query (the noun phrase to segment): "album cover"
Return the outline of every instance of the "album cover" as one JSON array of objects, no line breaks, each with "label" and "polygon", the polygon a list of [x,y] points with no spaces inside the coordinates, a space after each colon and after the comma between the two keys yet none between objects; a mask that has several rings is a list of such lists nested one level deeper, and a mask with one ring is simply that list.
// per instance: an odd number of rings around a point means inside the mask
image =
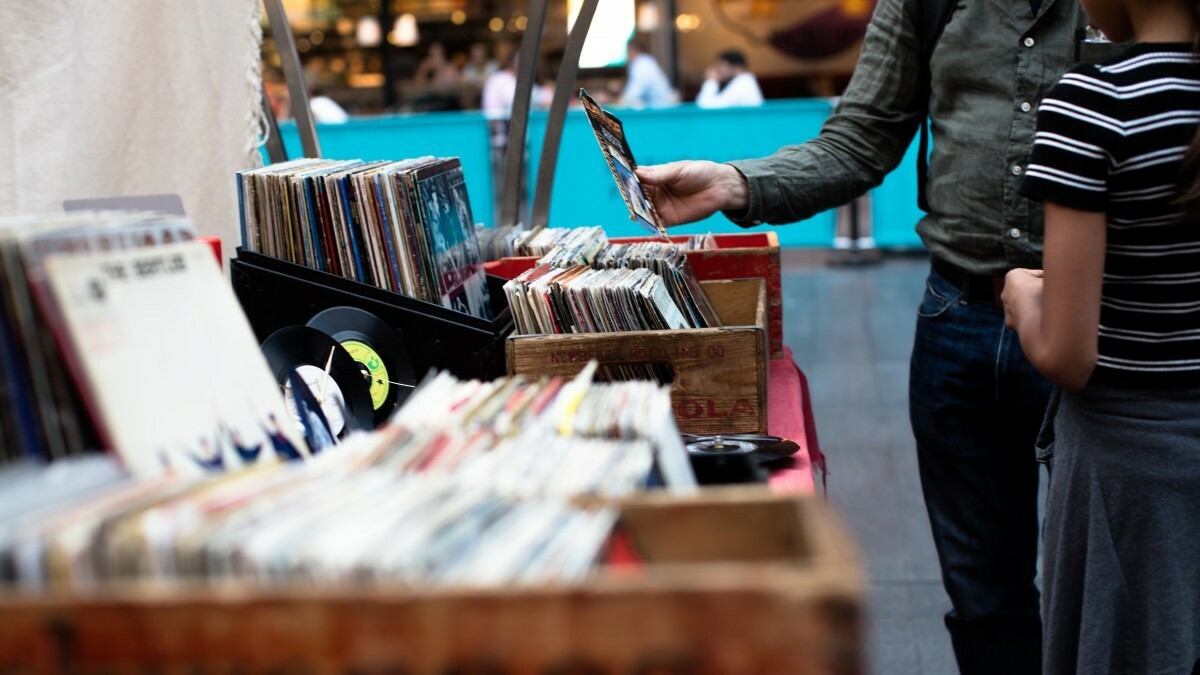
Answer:
[{"label": "album cover", "polygon": [[418,192],[425,222],[433,243],[432,249],[441,295],[441,305],[483,318],[490,318],[488,292],[464,178],[459,159],[450,159],[417,172]]},{"label": "album cover", "polygon": [[649,231],[669,241],[666,231],[660,222],[653,203],[648,197],[635,172],[637,167],[628,143],[620,120],[600,107],[584,90],[580,89],[579,95],[590,124],[623,198],[630,212],[630,218]]},{"label": "album cover", "polygon": [[[45,260],[45,283],[53,295],[70,354],[107,446],[113,449],[135,475],[147,477],[169,474],[200,476],[271,460],[280,454],[308,452],[243,313],[207,246],[192,242],[132,250],[51,256]],[[246,448],[258,448],[256,453],[239,452]]]}]

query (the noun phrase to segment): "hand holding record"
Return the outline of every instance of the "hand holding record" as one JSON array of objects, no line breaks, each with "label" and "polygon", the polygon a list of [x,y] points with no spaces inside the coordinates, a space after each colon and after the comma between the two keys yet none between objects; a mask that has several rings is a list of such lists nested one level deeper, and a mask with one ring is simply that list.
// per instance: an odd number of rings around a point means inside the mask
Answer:
[{"label": "hand holding record", "polygon": [[669,241],[668,237],[652,202],[647,195],[636,173],[637,165],[624,133],[623,126],[619,119],[602,108],[581,88],[579,96],[590,124],[622,196],[630,212],[630,218],[651,232]]}]

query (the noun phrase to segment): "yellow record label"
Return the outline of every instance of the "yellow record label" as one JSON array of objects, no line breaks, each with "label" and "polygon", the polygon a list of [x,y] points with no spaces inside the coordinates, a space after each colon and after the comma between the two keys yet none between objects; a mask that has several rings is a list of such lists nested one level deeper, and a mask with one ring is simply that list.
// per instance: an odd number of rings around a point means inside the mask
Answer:
[{"label": "yellow record label", "polygon": [[388,372],[384,363],[376,351],[366,344],[353,340],[348,340],[341,343],[354,360],[366,367],[371,377],[369,388],[373,409],[378,410],[384,403],[387,397],[391,386]]}]

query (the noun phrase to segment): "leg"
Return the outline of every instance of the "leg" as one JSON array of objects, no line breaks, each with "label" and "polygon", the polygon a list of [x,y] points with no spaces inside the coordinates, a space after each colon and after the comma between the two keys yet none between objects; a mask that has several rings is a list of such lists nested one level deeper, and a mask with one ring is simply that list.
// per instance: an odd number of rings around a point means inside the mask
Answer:
[{"label": "leg", "polygon": [[1002,311],[993,305],[960,303],[958,290],[937,275],[931,274],[918,321],[910,374],[910,414],[916,440],[923,491],[946,588],[954,608],[945,617],[962,673],[1039,673],[1041,661],[1039,603],[1035,582],[1038,531],[1037,514],[1038,467],[1033,447],[1050,387],[1027,365],[1014,335],[1004,328]]}]

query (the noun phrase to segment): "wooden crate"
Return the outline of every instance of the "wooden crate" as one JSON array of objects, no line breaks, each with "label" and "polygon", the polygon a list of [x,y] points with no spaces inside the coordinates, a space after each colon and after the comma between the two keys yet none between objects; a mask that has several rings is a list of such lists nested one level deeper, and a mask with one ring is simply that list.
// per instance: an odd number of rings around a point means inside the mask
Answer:
[{"label": "wooden crate", "polygon": [[[782,328],[783,324],[783,306],[781,294],[780,248],[777,234],[773,231],[713,235],[716,248],[688,252],[687,256],[699,280],[706,281],[757,277],[765,279],[767,284],[769,349],[772,359],[783,358]],[[535,265],[537,257],[509,257],[483,265],[488,273],[508,279],[514,278]],[[612,243],[629,243],[641,241],[661,241],[655,237],[612,238]],[[673,236],[672,240],[680,244],[687,240],[687,236]]]},{"label": "wooden crate", "polygon": [[537,377],[546,375],[573,376],[594,359],[602,364],[657,363],[667,364],[674,373],[671,396],[676,419],[681,431],[694,434],[725,433],[766,433],[768,364],[766,336],[767,316],[766,285],[762,279],[701,282],[725,327],[719,328],[605,333],[541,335],[510,335],[506,347],[508,373]]},{"label": "wooden crate", "polygon": [[853,546],[825,506],[812,496],[780,496],[744,489],[711,491],[686,499],[643,498],[623,503],[619,529],[645,562],[603,569],[582,585],[476,590],[434,590],[373,586],[314,589],[254,587],[141,586],[68,596],[0,595],[0,672],[140,674],[258,673],[447,675],[452,674],[548,675],[552,674],[845,675],[863,672],[863,577]]}]

